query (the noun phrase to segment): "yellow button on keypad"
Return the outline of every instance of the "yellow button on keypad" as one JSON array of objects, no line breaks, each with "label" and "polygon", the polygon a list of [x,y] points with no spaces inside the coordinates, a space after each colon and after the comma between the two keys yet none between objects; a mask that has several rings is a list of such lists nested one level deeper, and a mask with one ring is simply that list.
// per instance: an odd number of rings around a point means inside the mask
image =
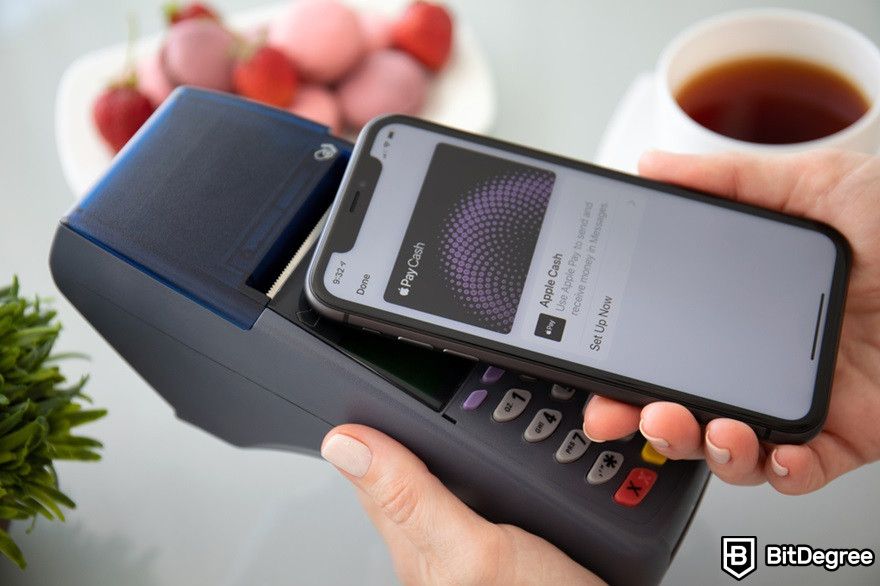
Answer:
[{"label": "yellow button on keypad", "polygon": [[646,442],[641,451],[641,458],[646,462],[658,466],[663,465],[668,458],[654,449],[650,442]]}]

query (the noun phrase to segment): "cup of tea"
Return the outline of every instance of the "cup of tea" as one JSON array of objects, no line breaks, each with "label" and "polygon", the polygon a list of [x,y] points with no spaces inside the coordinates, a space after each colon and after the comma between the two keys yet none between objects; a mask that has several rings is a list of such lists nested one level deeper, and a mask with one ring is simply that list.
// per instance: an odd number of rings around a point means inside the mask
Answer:
[{"label": "cup of tea", "polygon": [[858,31],[831,18],[795,10],[767,8],[739,11],[720,15],[695,24],[676,37],[661,54],[656,75],[656,108],[654,114],[654,139],[656,148],[678,152],[702,153],[734,150],[766,152],[788,152],[827,147],[843,148],[874,154],[880,150],[880,49]]}]

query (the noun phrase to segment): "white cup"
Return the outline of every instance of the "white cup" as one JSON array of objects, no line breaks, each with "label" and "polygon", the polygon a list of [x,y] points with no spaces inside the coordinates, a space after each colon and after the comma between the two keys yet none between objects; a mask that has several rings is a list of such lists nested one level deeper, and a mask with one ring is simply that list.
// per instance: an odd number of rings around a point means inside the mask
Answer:
[{"label": "white cup", "polygon": [[[654,139],[656,148],[675,152],[704,153],[736,150],[756,152],[792,152],[818,148],[841,148],[874,154],[880,150],[880,49],[858,31],[831,18],[796,10],[766,8],[738,11],[720,15],[697,23],[679,34],[661,54],[655,78],[656,96]],[[843,74],[861,90],[870,103],[870,108],[859,120],[841,131],[816,140],[782,145],[753,143],[731,138],[708,129],[690,118],[677,103],[675,95],[682,85],[699,73],[717,64],[751,56],[785,56],[820,64]]]}]

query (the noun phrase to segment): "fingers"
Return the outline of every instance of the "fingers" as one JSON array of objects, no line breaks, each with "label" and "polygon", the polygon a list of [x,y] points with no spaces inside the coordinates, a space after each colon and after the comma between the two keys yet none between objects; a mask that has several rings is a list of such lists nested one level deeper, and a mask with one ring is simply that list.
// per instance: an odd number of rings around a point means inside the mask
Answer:
[{"label": "fingers", "polygon": [[770,454],[764,466],[764,470],[769,481],[775,489],[784,494],[795,495],[805,494],[819,489],[831,480],[824,470],[819,456],[811,446],[806,445],[785,445],[776,447]]},{"label": "fingers", "polygon": [[642,434],[652,445],[659,452],[672,459],[694,459],[703,457],[700,425],[688,409],[675,403],[665,402],[655,402],[644,407],[641,412],[639,427]]},{"label": "fingers", "polygon": [[741,422],[729,419],[715,419],[706,426],[705,439],[705,458],[712,472],[727,483],[738,485],[756,485],[765,482],[765,454],[754,431],[747,425]]},{"label": "fingers", "polygon": [[565,584],[601,584],[601,580],[580,566],[550,543],[515,527],[490,524],[467,507],[443,486],[414,454],[385,434],[360,425],[344,425],[331,430],[324,439],[321,451],[323,457],[335,465],[357,488],[363,506],[388,544],[399,576],[405,584],[421,584],[429,582],[456,584],[512,584],[516,583]]},{"label": "fingers", "polygon": [[770,457],[753,430],[746,424],[735,420],[719,418],[709,422],[704,433],[692,414],[684,406],[667,402],[654,402],[641,409],[637,407],[599,396],[593,396],[584,410],[584,431],[594,442],[619,439],[638,429],[657,451],[671,459],[688,459],[705,458],[712,472],[725,482],[736,485],[758,485],[768,480],[780,492],[786,494],[804,494],[817,490],[839,475],[864,463],[864,459],[841,440],[831,434],[823,433],[806,445],[784,445],[771,447]]},{"label": "fingers", "polygon": [[746,154],[732,153],[705,155],[688,155],[654,151],[644,153],[639,162],[639,172],[644,176],[661,181],[673,183],[727,197],[778,209],[782,208],[797,184],[798,174],[794,173],[791,165],[775,165],[766,157],[755,157]]},{"label": "fingers", "polygon": [[397,529],[395,524],[387,518],[377,504],[363,490],[357,489],[358,500],[387,546],[396,572],[402,583],[406,585],[420,583],[419,567],[413,561],[419,559],[419,553],[417,549],[403,533]]},{"label": "fingers", "polygon": [[668,457],[675,459],[698,458],[702,457],[700,426],[691,413],[685,408],[674,403],[662,402],[653,403],[641,408],[594,394],[584,410],[584,432],[591,440],[600,442],[622,438],[638,430],[648,439],[657,450]]},{"label": "fingers", "polygon": [[772,450],[764,466],[765,473],[770,483],[781,493],[792,495],[804,494],[818,490],[840,475],[864,464],[865,460],[850,444],[838,436],[828,432],[823,432],[805,445],[781,445]]},{"label": "fingers", "polygon": [[618,439],[634,432],[638,428],[640,408],[598,395],[593,395],[588,402],[584,410],[583,429],[588,438],[595,442],[601,442]]},{"label": "fingers", "polygon": [[865,158],[851,153],[822,151],[792,155],[779,155],[773,156],[737,153],[705,155],[688,155],[649,151],[642,156],[639,165],[640,175],[657,180],[673,183],[759,206],[827,221],[826,213],[816,207],[817,201],[832,191],[845,175],[861,164]]},{"label": "fingers", "polygon": [[322,456],[337,467],[364,495],[368,511],[379,529],[391,546],[395,547],[393,534],[402,534],[421,553],[443,559],[458,559],[459,555],[467,556],[468,551],[458,551],[474,541],[475,537],[488,523],[476,514],[446,489],[414,454],[385,434],[361,425],[344,425],[331,430],[324,439],[321,450]]}]

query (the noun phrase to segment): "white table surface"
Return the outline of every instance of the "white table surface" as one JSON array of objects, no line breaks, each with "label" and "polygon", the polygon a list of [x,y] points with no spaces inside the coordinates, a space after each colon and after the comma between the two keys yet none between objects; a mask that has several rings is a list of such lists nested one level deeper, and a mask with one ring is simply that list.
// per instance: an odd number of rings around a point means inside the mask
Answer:
[{"label": "white table surface", "polygon": [[[72,203],[57,160],[53,138],[53,104],[59,75],[76,56],[124,39],[126,14],[136,14],[145,33],[160,27],[158,0],[0,0],[0,282],[18,273],[26,291],[54,296],[65,327],[59,347],[91,354],[91,362],[67,367],[73,374],[84,368],[92,374],[88,389],[97,404],[111,409],[109,418],[87,429],[107,444],[100,464],[60,464],[63,487],[80,505],[65,524],[40,522],[29,536],[20,523],[12,530],[32,564],[25,574],[0,561],[0,585],[166,585],[387,584],[396,582],[387,553],[353,498],[352,489],[326,464],[303,456],[236,449],[174,418],[172,411],[59,296],[52,283],[46,261],[56,221]],[[547,0],[537,3],[496,0],[452,0],[454,10],[473,25],[486,47],[496,77],[499,99],[495,136],[576,157],[590,159],[618,99],[637,73],[650,69],[665,41],[690,22],[728,8],[761,3],[721,0],[616,2]],[[840,479],[818,494],[796,498],[779,496],[767,487],[735,488],[712,481],[693,526],[666,579],[667,584],[733,583],[719,571],[719,544],[721,535],[757,535],[760,543],[807,543],[817,546],[860,546],[880,550],[880,466],[871,466]],[[880,563],[865,570],[842,569],[831,575],[820,569],[759,569],[748,584],[880,584]],[[773,4],[805,7],[840,18],[880,41],[880,5],[875,1],[777,1]],[[217,0],[216,5],[226,12],[256,5],[255,0]]]}]

